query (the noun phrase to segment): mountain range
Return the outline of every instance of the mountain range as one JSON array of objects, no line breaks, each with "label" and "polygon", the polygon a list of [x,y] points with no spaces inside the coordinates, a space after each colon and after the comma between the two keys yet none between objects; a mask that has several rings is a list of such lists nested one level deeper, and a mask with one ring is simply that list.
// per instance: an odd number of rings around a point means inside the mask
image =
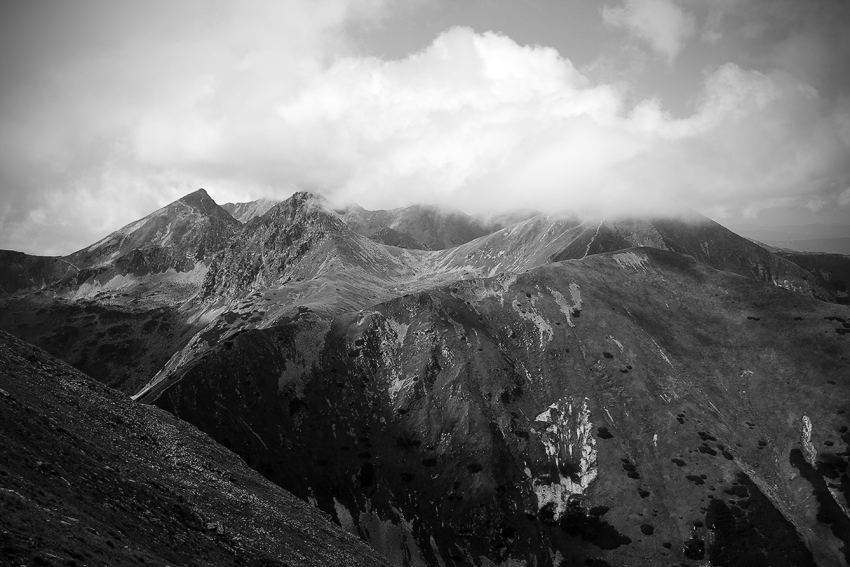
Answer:
[{"label": "mountain range", "polygon": [[[336,210],[320,196],[298,192],[287,200],[218,205],[201,189],[65,258],[0,251],[0,328],[134,398],[138,407],[158,406],[208,435],[268,480],[311,505],[395,565],[755,565],[843,565],[850,559],[850,433],[850,357],[849,257],[835,254],[799,254],[759,245],[694,212],[679,217],[595,219],[523,211],[491,220],[425,206],[371,212],[356,206]],[[5,373],[14,384],[30,380],[28,372],[15,367]],[[52,393],[62,384],[45,379],[39,387]]]}]

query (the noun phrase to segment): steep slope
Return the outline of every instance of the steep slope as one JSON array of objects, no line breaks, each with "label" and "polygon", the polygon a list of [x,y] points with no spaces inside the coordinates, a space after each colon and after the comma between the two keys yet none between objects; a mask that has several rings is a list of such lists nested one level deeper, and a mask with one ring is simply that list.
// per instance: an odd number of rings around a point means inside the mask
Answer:
[{"label": "steep slope", "polygon": [[710,268],[680,254],[652,249],[634,249],[539,267],[523,274],[462,281],[444,288],[421,291],[329,320],[304,317],[264,329],[246,330],[165,376],[141,397],[200,427],[274,482],[315,503],[347,529],[364,537],[395,564],[462,565],[470,564],[605,565],[692,565],[707,559],[715,565],[842,565],[850,553],[847,401],[850,397],[850,346],[842,330],[850,326],[850,311],[765,283]]},{"label": "steep slope", "polygon": [[0,499],[0,543],[4,564],[17,565],[234,565],[388,565],[370,549],[329,522],[325,515],[249,470],[240,459],[191,426],[153,408],[141,406],[22,341],[0,331]]},{"label": "steep slope", "polygon": [[75,283],[80,284],[92,278],[102,285],[118,275],[146,276],[173,270],[177,272],[188,272],[206,265],[214,254],[226,246],[239,228],[240,223],[215,203],[202,188],[111,234],[98,242],[65,258],[80,268],[80,272]]},{"label": "steep slope", "polygon": [[274,206],[278,201],[270,199],[258,199],[260,200],[238,203],[227,203],[221,206],[237,220],[244,224],[256,217],[261,216]]}]

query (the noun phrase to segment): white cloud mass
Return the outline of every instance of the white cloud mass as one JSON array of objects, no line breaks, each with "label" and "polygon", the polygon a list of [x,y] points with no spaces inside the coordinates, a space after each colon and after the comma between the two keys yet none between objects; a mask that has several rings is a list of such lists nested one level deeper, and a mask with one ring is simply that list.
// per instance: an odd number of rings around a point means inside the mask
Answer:
[{"label": "white cloud mass", "polygon": [[[291,171],[299,170],[298,185],[311,186],[372,206],[390,206],[419,201],[446,201],[468,209],[523,207],[578,210],[600,214],[640,213],[686,206],[714,209],[822,189],[818,181],[845,174],[847,147],[832,116],[821,104],[817,93],[783,75],[766,75],[727,64],[706,75],[700,104],[690,117],[673,120],[656,100],[645,100],[630,109],[624,106],[624,96],[612,86],[592,83],[552,49],[516,45],[510,38],[491,33],[478,34],[467,28],[455,28],[439,36],[430,47],[403,60],[389,62],[368,58],[342,58],[313,78],[303,91],[276,106],[282,158]],[[312,164],[310,168],[297,168],[298,163]]]},{"label": "white cloud mass", "polygon": [[220,202],[270,196],[284,197],[300,188],[376,209],[422,202],[440,203],[482,212],[519,207],[606,215],[657,212],[689,206],[718,217],[732,210],[757,210],[777,202],[821,200],[836,203],[850,181],[850,105],[827,104],[816,90],[782,71],[756,72],[730,62],[705,72],[700,98],[689,116],[674,119],[654,97],[630,104],[622,86],[591,81],[553,48],[519,45],[507,36],[460,27],[445,31],[423,50],[396,61],[361,56],[345,42],[340,29],[354,18],[381,18],[380,2],[355,11],[342,0],[266,4],[267,10],[245,16],[224,2],[204,20],[174,28],[169,23],[189,16],[171,3],[142,29],[115,30],[122,40],[110,39],[108,53],[84,42],[55,64],[26,67],[14,88],[2,87],[6,105],[0,108],[0,177],[5,197],[0,205],[0,247],[40,253],[68,253],[202,185]]}]

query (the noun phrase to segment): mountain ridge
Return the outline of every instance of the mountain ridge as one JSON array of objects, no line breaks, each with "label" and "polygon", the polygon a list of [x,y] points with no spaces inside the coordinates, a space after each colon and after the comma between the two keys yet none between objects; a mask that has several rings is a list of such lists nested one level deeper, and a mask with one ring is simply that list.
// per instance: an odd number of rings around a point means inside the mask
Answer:
[{"label": "mountain ridge", "polygon": [[[401,229],[440,230],[467,226],[463,216],[426,221],[435,209],[407,208],[411,224],[372,233],[373,225],[352,226],[321,197],[300,191],[242,223],[198,191],[104,238],[96,276],[68,277],[56,259],[25,259],[9,286],[27,286],[0,298],[0,326],[40,345],[147,404],[156,405],[198,426],[260,473],[312,504],[399,565],[493,565],[668,564],[704,560],[731,566],[741,540],[778,565],[840,565],[850,544],[850,520],[842,510],[848,491],[846,417],[849,311],[840,304],[843,263],[819,256],[798,259],[808,270],[696,214],[678,219],[589,219],[534,214],[446,249],[430,250]],[[132,271],[116,260],[170,248],[177,241],[179,253]],[[193,264],[187,272],[169,260],[182,255]]]}]

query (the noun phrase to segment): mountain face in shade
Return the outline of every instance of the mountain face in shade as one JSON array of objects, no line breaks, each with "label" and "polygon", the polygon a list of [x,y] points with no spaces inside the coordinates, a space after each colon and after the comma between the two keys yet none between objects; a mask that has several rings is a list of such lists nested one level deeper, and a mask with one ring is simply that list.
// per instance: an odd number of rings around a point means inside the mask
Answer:
[{"label": "mountain face in shade", "polygon": [[[698,565],[841,565],[850,545],[847,463],[848,336],[850,313],[842,301],[842,259],[798,258],[765,249],[696,214],[675,219],[585,219],[568,216],[522,214],[490,223],[426,207],[379,211],[333,211],[324,199],[302,192],[268,208],[243,206],[244,224],[197,192],[87,249],[90,256],[105,247],[96,276],[71,277],[55,258],[0,256],[0,260],[18,262],[0,306],[0,325],[147,403],[162,407],[202,429],[270,480],[316,506],[398,565]],[[117,259],[174,246],[190,264],[172,263],[162,271],[116,269]]]},{"label": "mountain face in shade", "polygon": [[345,565],[380,566],[389,564],[354,537],[330,523],[325,515],[250,470],[241,460],[190,425],[154,408],[139,405],[39,350],[0,331],[0,431],[4,447],[0,455],[0,541],[5,565],[99,564],[116,565],[166,564],[177,565],[240,564],[279,566],[340,564]]}]

